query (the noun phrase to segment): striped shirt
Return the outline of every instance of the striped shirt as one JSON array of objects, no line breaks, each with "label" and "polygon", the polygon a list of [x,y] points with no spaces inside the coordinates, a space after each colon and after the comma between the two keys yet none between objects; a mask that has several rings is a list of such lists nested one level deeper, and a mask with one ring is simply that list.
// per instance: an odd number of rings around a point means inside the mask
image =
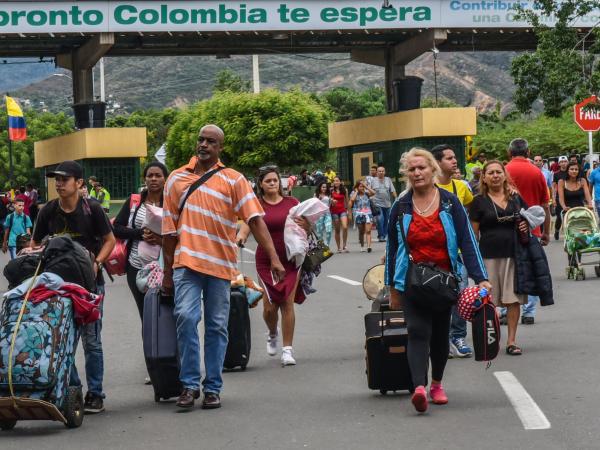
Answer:
[{"label": "striped shirt", "polygon": [[[187,165],[172,172],[165,185],[163,211],[163,235],[178,234],[178,239],[173,268],[185,267],[194,271],[223,279],[233,279],[237,273],[237,254],[236,235],[238,217],[246,222],[257,216],[263,216],[264,212],[248,181],[237,171],[227,168],[215,174],[189,197],[179,218],[180,206],[189,188],[200,176],[194,173],[198,157],[194,156]],[[220,161],[209,170],[224,165]]]}]

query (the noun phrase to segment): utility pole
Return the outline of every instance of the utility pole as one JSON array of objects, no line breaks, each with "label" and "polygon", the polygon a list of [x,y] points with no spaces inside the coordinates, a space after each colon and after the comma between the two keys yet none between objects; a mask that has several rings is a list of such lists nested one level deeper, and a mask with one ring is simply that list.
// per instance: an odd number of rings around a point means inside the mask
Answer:
[{"label": "utility pole", "polygon": [[261,93],[260,92],[260,83],[259,62],[259,56],[257,55],[253,55],[253,90],[255,94]]},{"label": "utility pole", "polygon": [[104,62],[104,58],[102,57],[99,62],[100,64],[100,98],[101,102],[105,102],[105,83]]}]

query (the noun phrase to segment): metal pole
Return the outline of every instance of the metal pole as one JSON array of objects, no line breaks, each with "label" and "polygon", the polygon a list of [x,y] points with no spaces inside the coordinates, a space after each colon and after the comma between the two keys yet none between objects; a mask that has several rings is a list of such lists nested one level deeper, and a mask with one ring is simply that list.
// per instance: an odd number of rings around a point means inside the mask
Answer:
[{"label": "metal pole", "polygon": [[593,134],[590,130],[590,132],[588,132],[589,144],[589,153],[590,157],[589,159],[590,167],[592,163],[593,151]]},{"label": "metal pole", "polygon": [[[9,161],[9,185],[10,183],[9,189],[13,190],[12,189],[14,185],[13,181],[14,177],[13,155],[12,150],[12,142],[10,138],[10,119],[7,113],[7,137],[8,141]],[[5,99],[9,97],[9,93],[7,91]]]},{"label": "metal pole", "polygon": [[260,93],[260,83],[259,62],[259,56],[257,55],[253,55],[253,89],[255,94],[256,94]]},{"label": "metal pole", "polygon": [[100,98],[101,102],[105,102],[105,83],[104,62],[104,58],[100,58]]}]

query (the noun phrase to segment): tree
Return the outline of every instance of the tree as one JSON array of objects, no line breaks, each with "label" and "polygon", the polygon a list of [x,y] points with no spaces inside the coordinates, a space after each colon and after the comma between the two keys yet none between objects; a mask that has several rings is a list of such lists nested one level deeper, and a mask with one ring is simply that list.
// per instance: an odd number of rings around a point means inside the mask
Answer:
[{"label": "tree", "polygon": [[541,115],[533,120],[521,117],[513,120],[501,120],[497,122],[480,122],[478,133],[473,139],[474,146],[490,155],[503,160],[507,158],[507,151],[510,141],[515,138],[521,137],[528,140],[532,152],[542,154],[547,157],[571,153],[571,152],[582,153],[587,151],[587,135],[579,129],[573,120],[571,111],[566,111],[559,117],[549,117],[545,115]]},{"label": "tree", "polygon": [[357,91],[353,89],[345,87],[337,87],[323,93],[319,98],[326,103],[333,113],[336,121],[342,121],[367,117],[384,114],[386,113],[386,102],[385,91],[379,87],[375,87],[362,91]]},{"label": "tree", "polygon": [[[536,51],[532,53],[525,53],[513,58],[511,74],[517,87],[514,98],[517,108],[524,113],[529,113],[535,101],[542,100],[546,114],[552,117],[559,117],[565,109],[584,97],[598,90],[600,78],[599,65],[594,59],[594,54],[598,53],[599,48],[597,44],[585,47],[587,38],[593,42],[600,35],[594,30],[590,33],[594,35],[581,39],[574,25],[575,21],[600,6],[600,0],[539,0],[535,2],[536,10],[525,10],[521,7],[519,15],[533,25],[538,42]],[[556,17],[555,27],[549,27],[540,19],[542,15]]]},{"label": "tree", "polygon": [[147,131],[148,160],[152,160],[155,154],[162,145],[166,142],[169,129],[178,118],[179,111],[171,108],[160,110],[143,110],[135,111],[129,115],[118,116],[107,119],[107,127],[145,127]]},{"label": "tree", "polygon": [[[34,167],[34,142],[70,133],[74,131],[73,119],[62,113],[55,114],[51,113],[39,113],[33,110],[24,110],[27,126],[28,138],[21,142],[12,142],[14,172],[15,176],[15,185],[20,186],[31,182],[39,186],[44,185],[41,172]],[[9,154],[6,127],[0,134],[0,185],[5,189],[9,189]],[[6,111],[4,108],[0,113],[0,123],[7,123]]]},{"label": "tree", "polygon": [[215,83],[213,89],[213,93],[229,91],[235,93],[250,92],[251,82],[243,79],[240,75],[233,71],[228,69],[225,69],[217,73]]},{"label": "tree", "polygon": [[266,163],[273,162],[284,168],[312,162],[323,161],[328,155],[327,125],[331,117],[329,111],[306,94],[296,90],[284,93],[269,88],[259,94],[244,93],[220,92],[211,99],[198,102],[182,113],[170,130],[167,141],[168,156],[167,161],[170,167],[177,167],[185,164],[194,153],[199,129],[206,124],[215,123],[225,131],[225,145],[223,158],[226,163],[244,170],[255,169]]}]

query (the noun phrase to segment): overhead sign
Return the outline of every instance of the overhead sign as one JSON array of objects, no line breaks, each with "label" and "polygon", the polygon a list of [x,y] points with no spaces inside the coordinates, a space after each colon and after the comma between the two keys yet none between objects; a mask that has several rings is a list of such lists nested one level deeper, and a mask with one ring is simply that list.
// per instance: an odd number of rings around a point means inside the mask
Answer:
[{"label": "overhead sign", "polygon": [[[527,9],[534,8],[534,1],[508,0],[390,0],[391,8],[382,8],[382,0],[338,0],[334,1],[308,0],[211,1],[207,0],[189,1],[165,1],[106,0],[98,1],[0,2],[0,33],[110,32],[211,31],[264,31],[384,29],[453,28],[521,28],[531,26],[527,23],[517,20],[516,6],[520,5]],[[591,27],[600,22],[600,11],[596,10],[574,22],[577,27]],[[554,17],[543,17],[542,21],[550,26],[554,23]]]},{"label": "overhead sign", "polygon": [[574,119],[575,121],[583,131],[594,132],[600,130],[600,103],[596,96],[592,96],[579,103],[574,106]]}]

